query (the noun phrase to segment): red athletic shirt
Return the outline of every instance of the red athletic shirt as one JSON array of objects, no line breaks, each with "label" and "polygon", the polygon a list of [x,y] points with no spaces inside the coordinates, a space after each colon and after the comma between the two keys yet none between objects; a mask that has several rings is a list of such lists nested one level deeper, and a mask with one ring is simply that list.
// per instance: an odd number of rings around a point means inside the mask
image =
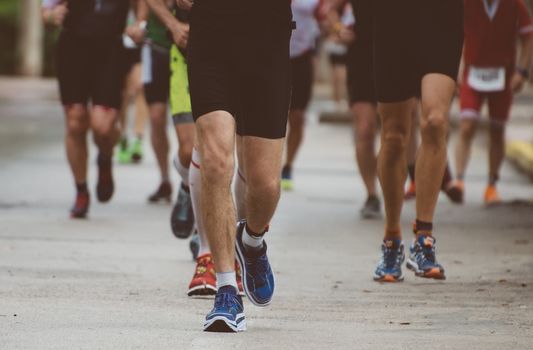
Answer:
[{"label": "red athletic shirt", "polygon": [[505,67],[509,69],[514,68],[516,57],[516,39],[520,36],[532,35],[533,25],[529,13],[523,0],[495,0],[491,7],[488,0],[464,0],[465,12],[465,27],[464,60],[467,66],[472,65],[482,67]]}]

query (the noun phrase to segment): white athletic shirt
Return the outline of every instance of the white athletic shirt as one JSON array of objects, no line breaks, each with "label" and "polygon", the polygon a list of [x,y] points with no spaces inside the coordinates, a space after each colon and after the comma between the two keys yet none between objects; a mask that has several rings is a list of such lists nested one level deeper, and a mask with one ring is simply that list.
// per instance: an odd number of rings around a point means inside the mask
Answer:
[{"label": "white athletic shirt", "polygon": [[292,33],[290,44],[290,54],[291,58],[297,57],[314,48],[316,39],[319,34],[318,20],[322,20],[325,16],[325,9],[324,0],[292,0],[291,7],[292,7],[293,19],[296,23],[296,28]]},{"label": "white athletic shirt", "polygon": [[61,3],[61,0],[42,0],[42,7],[45,8],[52,8]]}]

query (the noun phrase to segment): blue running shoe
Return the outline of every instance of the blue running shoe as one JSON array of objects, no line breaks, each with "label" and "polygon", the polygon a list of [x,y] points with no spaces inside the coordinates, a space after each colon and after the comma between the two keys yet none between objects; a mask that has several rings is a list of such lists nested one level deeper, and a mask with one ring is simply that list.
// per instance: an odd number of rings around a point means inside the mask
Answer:
[{"label": "blue running shoe", "polygon": [[204,331],[213,332],[238,332],[246,330],[246,325],[242,298],[237,294],[237,290],[231,286],[222,286],[217,292],[213,309],[207,314],[204,326]]},{"label": "blue running shoe", "polygon": [[265,242],[260,250],[255,252],[247,252],[242,241],[242,236],[246,223],[244,220],[239,222],[237,226],[236,249],[238,261],[242,271],[244,290],[246,295],[254,305],[263,307],[269,305],[272,299],[275,287],[274,276],[267,257],[267,246]]},{"label": "blue running shoe", "polygon": [[384,240],[382,246],[382,256],[380,261],[378,264],[374,273],[374,280],[381,282],[398,282],[403,281],[403,276],[401,267],[405,259],[404,246],[402,240]]},{"label": "blue running shoe", "polygon": [[443,280],[446,278],[444,269],[436,260],[435,252],[436,246],[436,240],[430,235],[419,234],[410,247],[410,255],[408,260],[406,266],[415,273],[416,276]]}]

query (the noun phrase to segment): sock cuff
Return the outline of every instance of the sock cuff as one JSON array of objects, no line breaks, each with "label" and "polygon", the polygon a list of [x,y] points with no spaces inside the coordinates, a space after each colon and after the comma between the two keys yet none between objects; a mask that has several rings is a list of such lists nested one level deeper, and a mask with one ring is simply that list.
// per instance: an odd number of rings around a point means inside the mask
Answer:
[{"label": "sock cuff", "polygon": [[414,233],[416,234],[420,232],[424,232],[431,233],[433,229],[433,224],[430,222],[426,222],[416,219],[414,227]]},{"label": "sock cuff", "polygon": [[198,168],[200,168],[201,162],[200,154],[199,151],[195,148],[194,147],[192,153],[192,157],[191,161],[192,165]]},{"label": "sock cuff", "polygon": [[216,277],[217,289],[218,289],[225,286],[231,286],[235,288],[236,289],[238,288],[236,278],[236,272],[234,271],[230,271],[226,272],[218,272],[216,273]]},{"label": "sock cuff", "polygon": [[268,224],[262,233],[257,233],[249,229],[248,223],[247,225],[246,223],[245,228],[246,233],[252,237],[256,238],[260,238],[264,236],[269,230],[269,226]]}]

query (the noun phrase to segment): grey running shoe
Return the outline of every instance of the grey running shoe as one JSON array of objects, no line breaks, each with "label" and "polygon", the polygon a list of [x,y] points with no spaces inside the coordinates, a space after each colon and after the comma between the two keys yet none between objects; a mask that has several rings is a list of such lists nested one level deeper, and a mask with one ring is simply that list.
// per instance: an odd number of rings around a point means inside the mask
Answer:
[{"label": "grey running shoe", "polygon": [[376,219],[381,217],[381,207],[380,200],[375,196],[369,196],[360,211],[360,214],[363,219]]},{"label": "grey running shoe", "polygon": [[170,219],[172,231],[177,238],[184,239],[188,238],[192,234],[194,223],[194,216],[192,206],[192,202],[189,190],[182,184],[179,189],[178,194],[177,200],[173,208]]}]

